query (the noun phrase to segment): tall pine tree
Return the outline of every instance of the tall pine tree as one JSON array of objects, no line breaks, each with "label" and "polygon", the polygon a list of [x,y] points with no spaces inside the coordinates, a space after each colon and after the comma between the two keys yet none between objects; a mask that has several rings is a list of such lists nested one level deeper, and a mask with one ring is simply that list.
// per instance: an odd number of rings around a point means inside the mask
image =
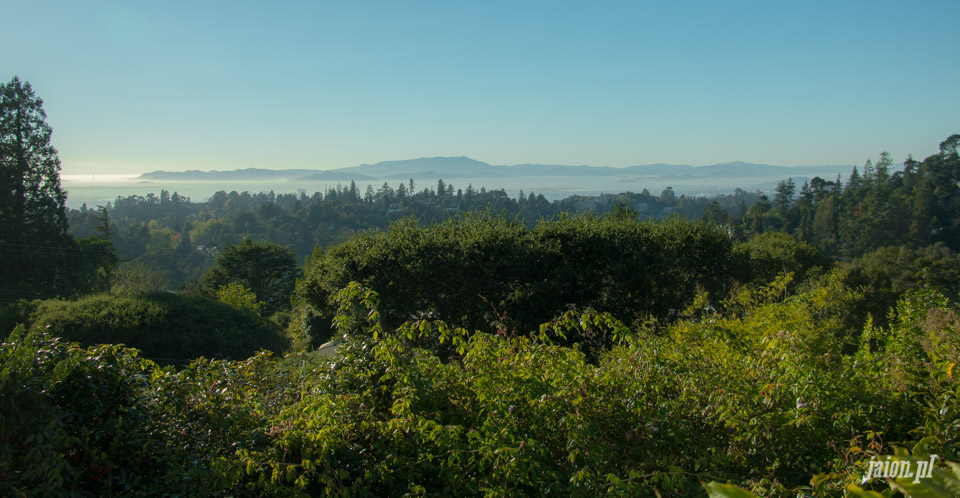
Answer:
[{"label": "tall pine tree", "polygon": [[51,142],[52,128],[47,124],[42,100],[35,95],[30,85],[15,76],[8,84],[0,84],[0,188],[4,195],[0,199],[0,240],[39,244],[50,244],[66,236],[67,226],[65,207],[66,196],[60,185],[60,163],[57,153]]},{"label": "tall pine tree", "polygon": [[101,264],[110,269],[111,248],[79,244],[68,235],[65,208],[66,195],[60,184],[60,163],[57,151],[51,143],[52,128],[47,124],[42,100],[36,96],[29,83],[15,77],[8,83],[0,85],[0,301],[71,294],[84,287],[90,287],[94,279],[87,275],[97,273]]}]

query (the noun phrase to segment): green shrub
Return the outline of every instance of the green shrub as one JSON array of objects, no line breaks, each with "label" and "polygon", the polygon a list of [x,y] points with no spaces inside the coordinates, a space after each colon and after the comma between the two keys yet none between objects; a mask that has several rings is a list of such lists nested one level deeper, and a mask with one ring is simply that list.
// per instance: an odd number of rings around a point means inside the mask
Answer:
[{"label": "green shrub", "polygon": [[[345,337],[330,361],[302,353],[277,360],[265,352],[242,361],[198,360],[179,370],[159,367],[118,346],[79,347],[38,332],[17,331],[0,348],[0,494],[10,495],[396,496],[400,495],[705,496],[701,482],[713,482],[705,492],[746,497],[735,485],[761,496],[792,498],[803,492],[836,498],[887,488],[881,480],[862,484],[863,471],[873,454],[907,458],[902,447],[955,460],[960,427],[960,389],[955,368],[960,356],[957,308],[942,295],[926,289],[906,294],[898,303],[887,325],[851,329],[845,318],[850,303],[863,297],[834,273],[800,293],[784,298],[789,279],[782,276],[766,287],[740,289],[735,317],[708,311],[655,330],[629,328],[608,312],[571,312],[524,334],[505,334],[498,324],[473,332],[422,316],[393,328],[384,318],[380,295],[353,282],[333,297],[336,333]],[[569,335],[603,338],[604,349],[561,345]],[[956,479],[939,470],[933,486],[954,486]]]},{"label": "green shrub", "polygon": [[[394,332],[384,328],[375,293],[352,285],[339,294],[338,326],[354,330],[313,392],[279,416],[276,444],[244,455],[259,483],[286,484],[307,494],[338,493],[390,495],[409,493],[455,495],[557,495],[702,496],[701,481],[721,480],[746,485],[766,496],[792,496],[815,475],[833,468],[847,473],[869,455],[851,449],[857,444],[876,452],[891,451],[891,443],[907,441],[924,416],[923,399],[933,393],[925,381],[951,353],[953,342],[931,342],[921,329],[898,319],[895,331],[859,333],[848,328],[843,317],[848,303],[859,298],[834,274],[822,286],[780,302],[785,279],[743,300],[755,303],[738,317],[709,316],[672,325],[665,334],[629,333],[608,315],[571,314],[530,337],[472,333],[432,320],[411,321]],[[603,327],[620,345],[603,354],[594,367],[578,349],[558,346],[548,338],[587,327]],[[947,304],[931,301],[920,307],[907,303],[901,311],[945,338],[943,326],[927,322]],[[842,344],[862,339],[854,354],[841,355]],[[928,350],[914,365],[900,360]]]},{"label": "green shrub", "polygon": [[16,301],[0,304],[0,337],[4,337],[14,329],[19,324],[23,324],[27,323],[31,314],[34,311],[36,304],[41,301],[29,301],[21,299]]},{"label": "green shrub", "polygon": [[120,494],[163,471],[163,442],[153,438],[146,424],[150,411],[138,409],[150,392],[150,381],[157,368],[152,362],[137,359],[135,351],[107,345],[84,350],[39,331],[28,333],[21,325],[0,347],[0,467],[0,494],[7,496],[39,496]]},{"label": "green shrub", "polygon": [[92,295],[73,301],[52,300],[40,302],[31,317],[31,327],[43,327],[51,334],[86,345],[99,344],[124,344],[141,350],[144,356],[155,359],[160,363],[185,363],[197,357],[244,359],[262,348],[279,353],[285,349],[287,342],[280,328],[255,313],[199,296],[164,293],[155,293],[132,297],[122,297],[107,295]]},{"label": "green shrub", "polygon": [[298,284],[297,295],[300,302],[311,306],[327,322],[334,316],[336,293],[349,282],[358,281],[381,295],[381,313],[386,324],[396,326],[408,319],[422,317],[440,319],[470,329],[485,329],[491,324],[505,335],[534,329],[570,310],[609,312],[625,323],[640,323],[649,317],[672,318],[689,303],[698,288],[717,298],[725,295],[732,283],[731,239],[719,227],[675,219],[664,222],[638,222],[625,218],[579,216],[541,223],[531,231],[519,223],[489,215],[467,215],[423,228],[410,219],[393,224],[387,231],[366,232],[318,254],[308,263],[304,277]]},{"label": "green shrub", "polygon": [[845,273],[845,283],[849,286],[861,289],[867,298],[863,306],[850,311],[862,317],[869,313],[878,324],[885,324],[888,312],[894,307],[903,293],[920,286],[939,288],[951,295],[956,295],[960,288],[960,255],[952,251],[942,242],[916,250],[905,246],[895,247],[883,247],[841,265]]},{"label": "green shrub", "polygon": [[305,374],[316,375],[315,370],[302,370],[298,361],[277,362],[268,354],[259,354],[244,361],[199,360],[182,369],[160,368],[154,362],[139,358],[137,351],[110,344],[84,349],[38,330],[26,334],[22,325],[0,347],[0,494],[4,496],[211,496],[233,495],[260,496],[265,491],[244,482],[245,471],[237,454],[241,449],[269,445],[272,419],[287,405],[298,402]]},{"label": "green shrub", "polygon": [[235,282],[220,286],[216,293],[217,300],[224,303],[260,315],[262,302],[257,301],[257,296],[242,284]]},{"label": "green shrub", "polygon": [[810,244],[797,240],[783,232],[767,232],[753,237],[735,247],[734,252],[739,264],[739,278],[741,282],[757,285],[765,285],[773,281],[779,273],[793,272],[795,284],[803,283],[810,276],[816,276],[832,266],[830,258],[823,256]]}]

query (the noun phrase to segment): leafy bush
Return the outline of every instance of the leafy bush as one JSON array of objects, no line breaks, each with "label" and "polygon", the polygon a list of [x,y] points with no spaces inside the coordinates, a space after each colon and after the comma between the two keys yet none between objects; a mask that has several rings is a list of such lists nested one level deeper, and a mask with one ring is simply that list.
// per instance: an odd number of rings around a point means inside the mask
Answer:
[{"label": "leafy bush", "polygon": [[122,297],[107,295],[88,296],[75,301],[52,300],[40,302],[30,318],[31,327],[43,327],[51,334],[86,345],[101,344],[122,344],[142,350],[144,355],[161,363],[186,363],[191,359],[200,357],[244,359],[262,348],[279,353],[285,349],[287,342],[281,330],[275,325],[252,312],[199,296],[164,293],[156,293],[133,297]]},{"label": "leafy bush", "polygon": [[160,272],[138,264],[124,264],[114,271],[113,276],[114,283],[111,289],[111,293],[119,295],[135,296],[142,294],[157,292],[161,290],[164,284],[164,277]]},{"label": "leafy bush", "polygon": [[0,335],[3,335],[14,329],[17,325],[26,323],[33,312],[39,300],[31,301],[22,299],[12,302],[0,304]]},{"label": "leafy bush", "polygon": [[264,313],[268,316],[278,311],[290,309],[290,299],[295,287],[295,283],[301,272],[296,263],[294,252],[288,248],[274,244],[244,239],[240,244],[227,246],[216,257],[216,264],[201,278],[202,286],[212,295],[217,295],[223,287],[232,284],[240,285],[250,291],[260,300]]},{"label": "leafy bush", "polygon": [[231,282],[227,284],[220,286],[216,293],[218,301],[259,315],[261,311],[261,303],[257,300],[257,296],[247,288],[238,282]]},{"label": "leafy bush", "polygon": [[138,409],[150,392],[150,382],[156,367],[151,362],[138,359],[135,352],[116,346],[100,346],[84,350],[38,331],[27,333],[20,325],[0,347],[0,433],[3,439],[0,445],[0,492],[6,496],[33,495],[37,496],[119,494],[162,469],[162,441],[155,440],[145,425],[150,412]]},{"label": "leafy bush", "polygon": [[0,494],[7,496],[170,496],[263,495],[262,490],[244,484],[245,471],[236,453],[242,448],[269,444],[272,420],[282,408],[298,400],[304,375],[317,372],[302,370],[298,361],[277,362],[266,353],[241,361],[198,360],[182,370],[158,367],[155,363],[138,357],[137,351],[107,344],[84,349],[38,330],[27,334],[21,325],[0,347]]},{"label": "leafy bush", "polygon": [[845,272],[845,281],[847,285],[861,289],[867,297],[864,308],[851,311],[864,317],[869,312],[878,323],[885,324],[888,311],[894,307],[902,294],[919,286],[939,288],[952,295],[956,295],[960,290],[960,255],[952,251],[942,242],[916,250],[904,246],[880,248],[842,265]]},{"label": "leafy bush", "polygon": [[[781,289],[758,289],[752,308],[737,318],[710,317],[674,324],[665,335],[646,333],[624,335],[623,326],[600,315],[570,315],[528,338],[472,333],[436,321],[418,320],[391,332],[383,327],[375,293],[354,286],[340,294],[339,326],[367,330],[342,344],[329,375],[322,378],[314,393],[282,414],[275,446],[244,455],[259,482],[293,486],[308,494],[335,493],[390,495],[412,493],[468,495],[489,494],[593,495],[598,494],[696,496],[702,493],[699,481],[722,480],[746,485],[766,496],[792,496],[816,474],[832,468],[850,474],[867,454],[853,447],[868,443],[872,451],[890,451],[892,442],[907,441],[924,416],[923,399],[932,393],[923,381],[942,360],[930,356],[911,366],[901,361],[915,342],[938,354],[951,351],[951,344],[930,342],[907,320],[883,335],[871,328],[863,336],[845,325],[844,306],[858,297],[834,275],[822,286],[783,302],[769,299],[782,293],[785,280],[773,284]],[[602,327],[621,344],[601,357],[598,366],[591,366],[582,352],[553,344],[549,337],[587,326]],[[922,307],[907,304],[903,311],[928,320],[947,304],[930,302]],[[853,355],[840,354],[841,345],[855,339],[862,340]],[[926,325],[939,336],[948,336],[940,325]],[[877,350],[878,339],[890,345]]]},{"label": "leafy bush", "polygon": [[786,233],[778,232],[767,232],[753,237],[735,247],[734,252],[740,263],[739,273],[741,282],[763,285],[773,281],[778,274],[792,272],[796,283],[802,283],[810,276],[820,273],[831,266],[831,259],[820,254],[813,246],[805,242],[798,241]]},{"label": "leafy bush", "polygon": [[732,284],[732,241],[719,227],[675,219],[664,222],[638,222],[620,217],[573,217],[541,223],[531,230],[516,222],[488,215],[468,215],[423,228],[410,219],[393,224],[388,230],[364,233],[320,253],[308,263],[304,278],[298,283],[297,298],[327,320],[334,316],[336,292],[354,280],[378,292],[382,300],[381,312],[386,323],[395,326],[412,317],[411,313],[443,320],[472,330],[485,328],[491,323],[505,334],[534,329],[572,309],[608,312],[626,323],[638,323],[652,316],[665,319],[684,309],[698,287],[713,296],[723,296]]},{"label": "leafy bush", "polygon": [[[765,288],[741,289],[735,316],[707,312],[656,330],[628,327],[607,312],[570,312],[526,334],[511,335],[496,326],[473,332],[422,316],[393,328],[384,318],[378,293],[353,282],[334,297],[337,332],[345,337],[330,361],[301,353],[278,360],[264,353],[241,361],[199,360],[182,369],[162,368],[117,345],[82,348],[45,335],[16,332],[0,348],[0,430],[6,439],[0,449],[0,493],[10,494],[159,494],[248,496],[543,495],[704,496],[703,482],[713,482],[706,492],[749,497],[741,486],[760,496],[867,496],[886,487],[882,481],[861,482],[871,455],[907,457],[898,446],[955,459],[960,426],[960,387],[954,369],[960,357],[957,310],[943,295],[925,289],[905,295],[884,327],[871,323],[853,330],[844,317],[850,303],[862,298],[835,272],[801,294],[786,295],[789,278],[779,278]],[[610,349],[562,345],[568,335],[601,337]],[[951,475],[938,468],[933,486],[952,486]]]}]

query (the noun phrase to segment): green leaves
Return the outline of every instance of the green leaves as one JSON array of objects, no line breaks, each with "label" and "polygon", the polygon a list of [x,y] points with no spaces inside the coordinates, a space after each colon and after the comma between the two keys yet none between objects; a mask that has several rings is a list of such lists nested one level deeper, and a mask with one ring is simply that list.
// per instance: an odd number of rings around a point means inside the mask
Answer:
[{"label": "green leaves", "polygon": [[258,314],[260,313],[261,304],[254,293],[238,282],[231,282],[227,284],[220,286],[216,293],[217,300],[223,303]]},{"label": "green leaves", "polygon": [[296,279],[301,275],[293,251],[280,245],[244,239],[240,244],[227,246],[217,256],[215,266],[204,275],[202,281],[204,286],[208,288],[214,293],[223,286],[233,283],[238,283],[248,289],[263,302],[264,313],[268,316],[278,311],[290,308],[290,297],[295,287]]},{"label": "green leaves", "polygon": [[[277,326],[257,315],[253,311],[194,295],[155,293],[133,297],[124,297],[101,294],[87,296],[75,301],[52,300],[37,302],[29,321],[32,327],[47,327],[50,333],[87,345],[106,343],[123,344],[140,349],[144,355],[166,364],[173,363],[181,366],[200,356],[243,359],[264,348],[278,353],[285,349],[287,341]],[[234,292],[229,299],[240,299],[245,295]]]},{"label": "green leaves", "polygon": [[[156,365],[149,361],[137,359],[133,353],[119,346],[102,346],[84,349],[36,331],[28,333],[21,326],[0,347],[0,433],[3,439],[0,449],[0,489],[6,494],[20,494],[20,491],[51,495],[72,491],[82,495],[117,492],[130,483],[113,470],[125,466],[143,473],[136,478],[150,478],[149,459],[161,447],[144,432],[145,413],[135,408],[143,403],[150,390],[148,386]],[[146,464],[141,469],[137,462]]]},{"label": "green leaves", "polygon": [[712,482],[703,485],[708,495],[711,498],[757,498],[755,495],[734,485]]},{"label": "green leaves", "polygon": [[[531,334],[511,334],[496,325],[472,332],[422,314],[393,327],[384,321],[385,298],[367,286],[352,282],[337,293],[335,323],[342,336],[332,358],[303,353],[278,359],[264,353],[243,361],[197,360],[179,370],[163,369],[118,346],[83,348],[19,329],[0,348],[0,434],[14,434],[13,444],[0,445],[0,476],[16,475],[19,488],[97,490],[107,482],[147,494],[176,489],[182,494],[283,495],[493,495],[754,496],[792,497],[798,495],[891,497],[896,490],[920,497],[955,492],[957,468],[936,468],[928,480],[863,481],[872,456],[892,453],[901,461],[951,455],[958,433],[960,387],[948,366],[958,361],[952,304],[933,292],[908,296],[891,317],[891,329],[870,325],[857,349],[844,353],[843,310],[857,295],[835,275],[805,292],[784,298],[787,279],[741,293],[736,316],[714,312],[660,327],[635,330],[608,313],[568,311]],[[107,320],[123,314],[83,300],[84,308]],[[611,346],[587,349],[591,336]],[[909,456],[894,444],[914,449]],[[582,339],[566,346],[571,335]]]},{"label": "green leaves", "polygon": [[81,280],[92,277],[89,271],[79,272],[66,262],[77,264],[79,249],[68,235],[65,208],[66,194],[60,185],[60,160],[51,140],[52,130],[47,122],[42,99],[36,96],[30,84],[14,76],[8,83],[0,83],[0,193],[0,255],[0,301],[12,301],[18,298],[39,298],[72,294],[76,288],[86,288],[82,285],[71,285],[74,278]]},{"label": "green leaves", "polygon": [[[891,489],[898,491],[914,498],[935,498],[953,496],[960,496],[960,464],[947,461],[948,469],[937,468],[932,470],[932,477],[924,479],[899,478],[890,482]],[[918,467],[919,459],[902,459],[909,462],[914,469]]]},{"label": "green leaves", "polygon": [[[712,296],[723,296],[732,284],[732,243],[727,233],[714,226],[675,219],[658,223],[640,223],[628,218],[579,216],[541,222],[533,230],[501,217],[474,214],[457,217],[435,225],[420,227],[412,220],[398,221],[386,231],[364,233],[327,250],[309,262],[298,287],[296,299],[332,319],[339,305],[336,295],[353,280],[379,293],[381,322],[394,327],[410,319],[431,318],[470,330],[490,330],[506,335],[537,331],[539,324],[553,320],[572,310],[596,313],[627,324],[652,318],[671,319],[689,303],[698,288]],[[569,329],[564,344],[580,343],[592,355],[616,342],[620,333],[602,334],[593,327]]]}]

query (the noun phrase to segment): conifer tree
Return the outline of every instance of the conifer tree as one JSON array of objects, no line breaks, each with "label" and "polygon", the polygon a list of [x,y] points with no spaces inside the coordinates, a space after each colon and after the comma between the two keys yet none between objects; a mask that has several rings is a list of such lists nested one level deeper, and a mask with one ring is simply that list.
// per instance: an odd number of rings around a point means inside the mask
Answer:
[{"label": "conifer tree", "polygon": [[60,185],[60,163],[57,152],[51,142],[52,128],[47,124],[42,100],[35,95],[30,85],[14,77],[8,84],[0,84],[0,188],[3,194],[0,199],[0,240],[42,243],[46,243],[66,235],[67,223],[64,207],[66,196]]},{"label": "conifer tree", "polygon": [[215,265],[202,278],[202,286],[214,295],[222,287],[232,282],[237,282],[254,293],[263,304],[263,310],[267,315],[290,307],[290,298],[301,272],[296,263],[295,254],[288,248],[274,244],[244,239],[240,244],[228,246],[217,256]]},{"label": "conifer tree", "polygon": [[0,301],[24,297],[44,297],[56,292],[57,282],[62,276],[63,249],[73,241],[67,234],[67,220],[65,210],[66,195],[60,184],[60,162],[57,151],[51,143],[52,128],[47,124],[42,100],[36,96],[29,83],[15,77],[8,83],[0,85],[0,262]]},{"label": "conifer tree", "polygon": [[112,231],[110,224],[108,210],[103,206],[97,206],[97,216],[96,214],[97,225],[93,227],[93,230],[99,233],[101,238],[108,241],[111,239]]},{"label": "conifer tree", "polygon": [[786,217],[789,209],[793,202],[793,197],[796,189],[795,184],[791,177],[784,181],[783,181],[778,184],[775,190],[774,207],[782,217]]}]

